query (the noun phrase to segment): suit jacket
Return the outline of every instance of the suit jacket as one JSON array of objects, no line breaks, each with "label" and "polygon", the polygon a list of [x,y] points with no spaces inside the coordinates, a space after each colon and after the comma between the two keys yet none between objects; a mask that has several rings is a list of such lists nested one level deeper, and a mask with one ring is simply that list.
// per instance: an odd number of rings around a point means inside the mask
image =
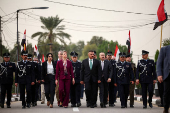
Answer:
[{"label": "suit jacket", "polygon": [[157,70],[156,73],[157,71],[157,76],[163,76],[163,80],[164,80],[169,76],[170,72],[170,44],[169,46],[163,47],[161,48],[158,58],[157,63],[156,67],[157,65]]},{"label": "suit jacket", "polygon": [[[154,60],[148,59],[147,61],[142,59],[143,60],[139,60],[137,67],[136,74],[136,79],[139,79],[140,78],[140,82],[143,83],[153,83],[153,80],[156,80],[156,76],[155,65]],[[140,73],[140,77],[139,76]]]},{"label": "suit jacket", "polygon": [[[6,66],[4,61],[2,64],[1,62],[0,69],[0,74],[3,74],[1,75],[0,76],[0,84],[13,84],[13,71],[14,73],[16,68],[15,63],[9,62],[8,61],[8,66],[7,64]],[[2,67],[4,67],[8,70],[3,70],[5,69]]]},{"label": "suit jacket", "polygon": [[[46,84],[47,83],[50,81],[50,78],[47,74],[47,61],[43,62],[42,65],[41,71],[42,73],[41,72],[42,80],[44,80]],[[55,74],[56,70],[56,66],[54,62],[55,61],[52,61],[54,72],[54,74]],[[54,76],[55,76],[55,75],[54,75]]]},{"label": "suit jacket", "polygon": [[61,59],[59,62],[58,60],[56,67],[56,71],[55,80],[58,80],[58,78],[61,79],[70,79],[74,78],[73,70],[72,63],[71,61],[67,60],[67,73],[69,74],[65,75],[64,73],[64,69],[63,62]]},{"label": "suit jacket", "polygon": [[[23,60],[19,62],[18,61],[17,65],[15,77],[15,83],[24,84],[31,84],[31,82],[35,82],[35,78],[34,69],[32,62],[26,61],[28,62],[24,63]],[[23,71],[23,70],[25,70],[24,74]]]},{"label": "suit jacket", "polygon": [[90,82],[91,79],[93,82],[96,82],[101,79],[100,78],[99,75],[100,77],[99,71],[100,73],[100,64],[98,60],[97,59],[93,59],[93,63],[92,70],[90,70],[89,62],[89,58],[87,59],[86,59],[82,61],[81,72],[80,80],[86,82]]},{"label": "suit jacket", "polygon": [[101,81],[102,75],[107,83],[108,78],[112,78],[113,74],[113,68],[111,64],[108,60],[104,60],[104,66],[102,71],[102,67],[101,60],[99,61],[100,65],[100,74],[99,72],[100,76],[99,75]]},{"label": "suit jacket", "polygon": [[114,60],[109,60],[111,61],[107,60],[111,63],[113,70],[112,79],[111,77],[112,81],[110,81],[116,83],[117,82],[116,79],[117,81],[116,76],[117,76],[116,73],[117,75],[116,68],[116,61]]},{"label": "suit jacket", "polygon": [[117,62],[119,63],[116,63],[116,67],[117,77],[117,83],[120,84],[128,84],[131,82],[129,81],[134,81],[134,77],[133,70],[131,66],[131,63],[125,62],[123,65],[121,62]]}]

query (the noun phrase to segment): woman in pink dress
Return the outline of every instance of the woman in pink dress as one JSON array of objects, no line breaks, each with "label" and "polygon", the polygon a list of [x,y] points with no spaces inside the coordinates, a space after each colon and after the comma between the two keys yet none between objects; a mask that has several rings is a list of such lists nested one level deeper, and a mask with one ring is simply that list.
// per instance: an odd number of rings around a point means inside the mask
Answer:
[{"label": "woman in pink dress", "polygon": [[58,61],[56,67],[56,74],[55,79],[56,81],[55,82],[57,86],[58,82],[58,77],[59,79],[59,91],[60,107],[64,106],[62,107],[66,108],[68,107],[69,99],[70,89],[71,81],[72,79],[73,84],[75,83],[73,71],[72,62],[68,60],[67,59],[67,52],[65,51],[63,51],[63,55],[62,60]]}]

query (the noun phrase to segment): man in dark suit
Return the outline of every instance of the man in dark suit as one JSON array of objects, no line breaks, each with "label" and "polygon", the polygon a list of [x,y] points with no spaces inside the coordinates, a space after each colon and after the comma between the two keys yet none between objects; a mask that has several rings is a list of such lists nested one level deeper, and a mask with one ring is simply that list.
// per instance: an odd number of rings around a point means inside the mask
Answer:
[{"label": "man in dark suit", "polygon": [[34,68],[32,64],[32,62],[27,61],[28,52],[23,50],[21,53],[21,56],[23,60],[19,61],[17,64],[15,79],[15,85],[17,88],[19,82],[20,93],[20,97],[22,101],[22,107],[23,109],[26,108],[25,95],[25,89],[26,87],[27,97],[27,107],[30,108],[31,98],[31,85],[32,85],[36,84],[34,83],[35,81]]},{"label": "man in dark suit", "polygon": [[163,81],[164,85],[164,94],[163,98],[164,106],[164,112],[162,113],[169,113],[170,97],[170,86],[169,88],[170,84],[170,45],[169,45],[165,47],[163,47],[161,48],[157,62],[157,77],[159,82],[162,83]]},{"label": "man in dark suit", "polygon": [[10,54],[8,53],[4,53],[3,56],[3,61],[4,59],[3,63],[0,64],[0,74],[1,80],[0,78],[1,90],[1,95],[2,93],[1,98],[1,108],[4,108],[4,105],[6,92],[7,90],[7,108],[11,108],[10,104],[11,100],[11,94],[12,96],[11,90],[12,92],[13,77],[13,73],[14,73],[16,68],[15,63],[10,62]]},{"label": "man in dark suit", "polygon": [[110,107],[114,107],[115,106],[114,102],[116,102],[116,98],[117,88],[114,84],[115,84],[116,74],[116,66],[115,68],[116,61],[111,59],[112,57],[112,53],[113,52],[109,51],[107,53],[107,59],[111,64],[113,69],[113,73],[114,77],[113,75],[111,79],[113,80],[109,83],[109,105]]},{"label": "man in dark suit", "polygon": [[98,60],[94,59],[94,53],[93,51],[89,51],[88,53],[88,57],[90,57],[82,61],[81,72],[80,83],[83,84],[85,83],[85,91],[86,95],[87,107],[89,107],[94,108],[96,101],[97,92],[98,84],[99,83],[101,82],[99,78],[100,78],[99,75],[100,65]]},{"label": "man in dark suit", "polygon": [[119,53],[119,56],[120,62],[116,63],[117,80],[117,82],[119,85],[119,89],[121,104],[121,108],[127,108],[127,100],[129,93],[129,86],[130,82],[132,84],[134,84],[134,77],[133,70],[130,63],[129,63],[125,61],[126,57],[125,58],[126,54],[124,52],[120,52],[122,53]]},{"label": "man in dark suit", "polygon": [[[153,84],[157,83],[156,82],[156,76],[155,65],[154,60],[148,59],[148,56],[149,52],[144,50],[142,50],[142,57],[143,59],[138,61],[138,63],[136,73],[136,85],[140,84],[139,83],[139,79],[141,80],[140,81],[142,87],[142,91],[143,105],[143,109],[146,109],[147,107],[147,88],[149,93],[149,98],[148,103],[149,101],[149,107],[153,108],[151,107],[154,107],[152,105],[153,89]],[[139,73],[140,75],[140,79],[139,77]]]},{"label": "man in dark suit", "polygon": [[99,55],[100,61],[99,60],[100,66],[100,74],[99,72],[100,76],[100,79],[101,83],[99,84],[100,90],[100,104],[101,108],[106,108],[107,99],[108,95],[108,83],[111,82],[111,79],[113,75],[113,68],[111,64],[108,60],[105,60],[105,53],[101,52]]}]

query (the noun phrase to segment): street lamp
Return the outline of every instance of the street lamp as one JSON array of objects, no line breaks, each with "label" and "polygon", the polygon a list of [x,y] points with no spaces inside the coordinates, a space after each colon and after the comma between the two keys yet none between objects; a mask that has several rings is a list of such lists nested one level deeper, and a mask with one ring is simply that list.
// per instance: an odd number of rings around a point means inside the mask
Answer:
[{"label": "street lamp", "polygon": [[[50,7],[32,7],[34,8],[21,9],[17,10],[17,63],[19,60],[19,46],[18,37],[19,39],[18,34],[18,15],[19,11],[27,10],[34,9],[48,9]],[[18,96],[18,86],[17,88],[17,98]]]}]

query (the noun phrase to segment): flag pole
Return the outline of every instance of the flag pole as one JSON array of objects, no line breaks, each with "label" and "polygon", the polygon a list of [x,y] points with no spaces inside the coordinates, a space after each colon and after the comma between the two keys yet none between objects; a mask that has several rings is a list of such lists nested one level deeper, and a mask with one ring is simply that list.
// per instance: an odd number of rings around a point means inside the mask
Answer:
[{"label": "flag pole", "polygon": [[160,44],[160,48],[161,50],[162,40],[162,35],[163,23],[161,26],[161,33]]}]

